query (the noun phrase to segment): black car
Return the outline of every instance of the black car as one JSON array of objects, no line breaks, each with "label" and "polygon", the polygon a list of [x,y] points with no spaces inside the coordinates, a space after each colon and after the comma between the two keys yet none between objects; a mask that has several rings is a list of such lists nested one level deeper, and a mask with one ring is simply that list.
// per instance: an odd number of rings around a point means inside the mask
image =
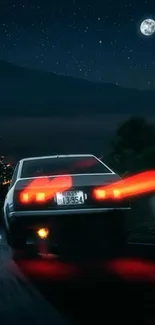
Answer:
[{"label": "black car", "polygon": [[122,179],[99,159],[93,155],[65,155],[27,158],[19,161],[14,171],[11,184],[5,200],[3,210],[5,227],[8,241],[12,248],[15,254],[19,251],[32,253],[32,251],[38,254],[55,254],[59,256],[66,256],[66,254],[93,256],[101,252],[102,254],[110,249],[113,250],[124,245],[127,237],[125,223],[127,215],[130,211],[130,205],[129,201],[117,197],[117,193],[113,191],[111,197],[106,197],[104,189],[101,196],[101,187],[106,189],[106,186]]}]

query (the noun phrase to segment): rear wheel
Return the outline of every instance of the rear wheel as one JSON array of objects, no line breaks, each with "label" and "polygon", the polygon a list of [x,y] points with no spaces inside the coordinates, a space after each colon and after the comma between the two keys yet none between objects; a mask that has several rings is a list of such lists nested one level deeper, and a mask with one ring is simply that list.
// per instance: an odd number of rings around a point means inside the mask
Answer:
[{"label": "rear wheel", "polygon": [[12,255],[13,259],[17,260],[23,258],[25,254],[24,255],[25,250],[24,252],[24,247],[22,241],[22,239],[18,236],[11,234],[13,233],[7,232],[7,239],[8,243],[12,250]]},{"label": "rear wheel", "polygon": [[15,260],[17,260],[28,257],[29,258],[30,258],[34,255],[33,250],[26,246],[25,235],[24,233],[17,234],[16,232],[10,232],[9,230],[5,229],[7,242],[10,247],[12,251],[12,258]]}]

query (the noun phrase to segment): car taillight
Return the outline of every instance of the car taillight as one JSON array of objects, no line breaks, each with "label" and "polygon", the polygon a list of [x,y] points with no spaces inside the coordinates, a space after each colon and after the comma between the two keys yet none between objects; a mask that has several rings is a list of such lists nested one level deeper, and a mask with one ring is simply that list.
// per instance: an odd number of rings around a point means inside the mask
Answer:
[{"label": "car taillight", "polygon": [[39,192],[38,194],[37,192],[35,198],[37,202],[44,202],[46,198],[46,196],[44,192]]},{"label": "car taillight", "polygon": [[116,200],[117,199],[121,198],[121,191],[117,189],[115,189],[111,192],[113,192],[113,196]]},{"label": "car taillight", "polygon": [[28,192],[24,192],[22,193],[21,193],[19,198],[20,202],[20,203],[27,204],[33,202],[45,202],[46,198],[46,194],[44,192],[40,192],[34,193],[33,194]]},{"label": "car taillight", "polygon": [[20,196],[20,202],[23,203],[28,203],[29,201],[29,193],[21,193]]},{"label": "car taillight", "polygon": [[120,199],[121,197],[121,191],[118,189],[111,189],[113,190],[106,189],[108,190],[99,188],[97,189],[95,189],[93,193],[94,198],[97,200],[116,199]]},{"label": "car taillight", "polygon": [[106,198],[106,191],[101,189],[95,189],[93,194],[94,194],[95,199],[101,200]]}]

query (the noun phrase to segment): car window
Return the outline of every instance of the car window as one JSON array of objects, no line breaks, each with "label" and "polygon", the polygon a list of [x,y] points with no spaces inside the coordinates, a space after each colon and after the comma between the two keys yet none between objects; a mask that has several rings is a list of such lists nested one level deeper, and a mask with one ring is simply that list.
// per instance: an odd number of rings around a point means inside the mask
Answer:
[{"label": "car window", "polygon": [[21,176],[22,178],[29,177],[45,176],[52,175],[70,174],[91,173],[107,173],[111,172],[108,168],[94,157],[65,157],[61,158],[52,158],[40,159],[25,161],[23,165]]}]

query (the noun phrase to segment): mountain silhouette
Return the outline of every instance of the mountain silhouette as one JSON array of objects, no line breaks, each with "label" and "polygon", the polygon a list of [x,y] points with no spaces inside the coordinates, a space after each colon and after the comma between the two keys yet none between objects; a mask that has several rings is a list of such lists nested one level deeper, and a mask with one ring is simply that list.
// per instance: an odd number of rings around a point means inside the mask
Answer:
[{"label": "mountain silhouette", "polygon": [[18,66],[12,64],[4,61],[0,61],[0,108],[1,106],[0,116],[15,116],[22,117],[27,116],[31,117],[40,116],[58,117],[63,116],[89,115],[109,113],[122,113],[139,114],[148,112],[149,113],[154,111],[153,105],[147,104],[155,102],[155,92],[150,90],[141,90],[125,88],[113,84],[97,83],[75,78],[58,75],[50,72],[44,72]]}]

